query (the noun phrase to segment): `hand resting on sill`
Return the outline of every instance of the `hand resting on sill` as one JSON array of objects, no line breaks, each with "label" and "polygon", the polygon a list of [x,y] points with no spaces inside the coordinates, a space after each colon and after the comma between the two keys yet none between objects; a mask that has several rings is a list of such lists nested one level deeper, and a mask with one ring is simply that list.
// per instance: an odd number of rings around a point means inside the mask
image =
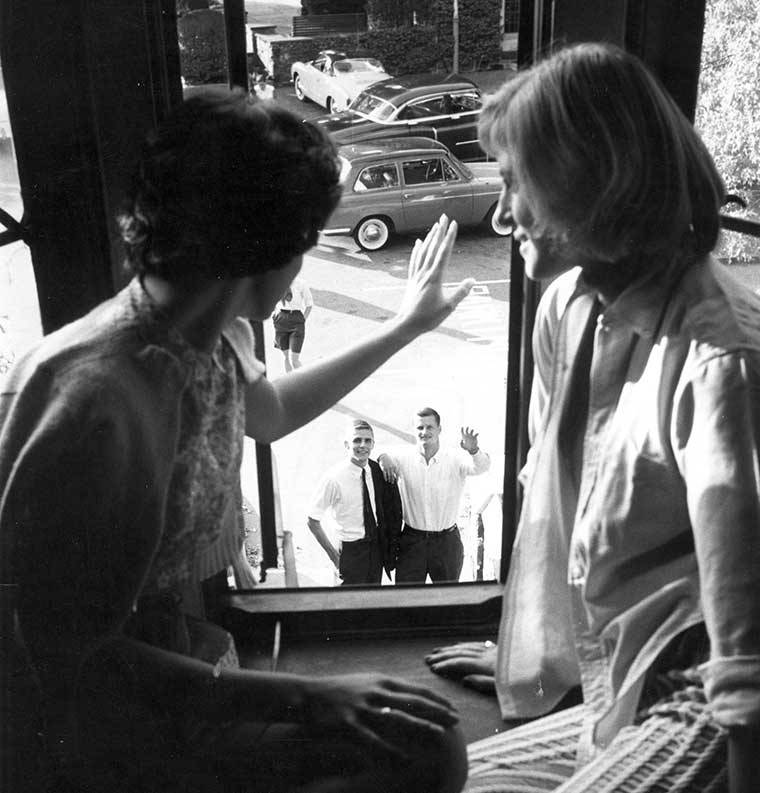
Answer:
[{"label": "hand resting on sill", "polygon": [[493,641],[487,640],[483,642],[466,642],[434,649],[430,654],[425,657],[425,661],[433,672],[444,677],[459,681],[465,686],[485,694],[496,695],[495,674],[497,647]]}]

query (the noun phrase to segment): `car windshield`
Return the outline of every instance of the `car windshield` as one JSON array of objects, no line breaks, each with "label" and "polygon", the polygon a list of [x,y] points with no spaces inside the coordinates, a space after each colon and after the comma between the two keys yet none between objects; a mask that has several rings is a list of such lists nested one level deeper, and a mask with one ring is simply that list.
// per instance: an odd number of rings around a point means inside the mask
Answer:
[{"label": "car windshield", "polygon": [[379,72],[383,71],[383,65],[376,59],[367,58],[369,59],[348,59],[335,62],[334,67],[335,71],[343,73],[352,72]]},{"label": "car windshield", "polygon": [[396,110],[394,105],[367,92],[361,92],[353,101],[349,106],[349,110],[353,111],[376,121],[384,121],[390,119]]}]

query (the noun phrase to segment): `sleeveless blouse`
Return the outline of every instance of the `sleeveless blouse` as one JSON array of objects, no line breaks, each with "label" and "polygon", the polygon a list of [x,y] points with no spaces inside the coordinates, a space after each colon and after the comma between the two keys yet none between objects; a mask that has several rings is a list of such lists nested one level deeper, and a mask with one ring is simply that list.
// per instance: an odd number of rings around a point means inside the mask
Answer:
[{"label": "sleeveless blouse", "polygon": [[264,366],[254,357],[252,333],[246,320],[238,319],[224,331],[211,353],[200,351],[189,344],[151,300],[136,278],[126,291],[135,321],[150,329],[150,334],[184,366],[186,384],[181,403],[181,429],[167,497],[164,531],[142,593],[153,594],[185,588],[240,562],[243,553],[244,529],[240,480],[245,424],[245,392],[249,384],[263,377]]}]

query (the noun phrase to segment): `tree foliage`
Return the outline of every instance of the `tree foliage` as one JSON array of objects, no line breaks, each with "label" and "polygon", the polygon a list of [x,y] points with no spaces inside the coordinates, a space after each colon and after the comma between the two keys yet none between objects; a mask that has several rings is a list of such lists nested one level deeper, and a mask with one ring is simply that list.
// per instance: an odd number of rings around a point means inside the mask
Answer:
[{"label": "tree foliage", "polygon": [[[368,46],[380,55],[387,68],[396,74],[432,70],[435,66],[451,69],[453,58],[453,0],[368,0],[366,8],[370,27],[367,37]],[[482,60],[486,62],[499,60],[501,56],[500,25],[500,8],[498,0],[459,0],[459,52],[460,70],[470,69]]]},{"label": "tree foliage", "polygon": [[[748,212],[756,218],[760,216],[760,4],[755,0],[707,0],[698,103],[695,124],[714,159],[729,192],[742,195],[750,204]],[[727,233],[718,254],[727,258],[743,260],[760,257],[760,240]]]}]

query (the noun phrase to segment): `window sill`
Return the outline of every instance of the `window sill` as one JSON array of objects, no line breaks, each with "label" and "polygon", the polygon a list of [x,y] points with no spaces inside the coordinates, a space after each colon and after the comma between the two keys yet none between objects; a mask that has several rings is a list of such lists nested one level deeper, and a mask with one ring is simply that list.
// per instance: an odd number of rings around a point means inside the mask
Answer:
[{"label": "window sill", "polygon": [[329,589],[321,588],[307,588],[292,590],[250,590],[243,592],[229,592],[219,597],[220,619],[237,636],[247,640],[256,635],[271,637],[271,631],[277,622],[293,637],[305,639],[328,636],[417,636],[452,631],[459,635],[496,633],[501,610],[502,585],[498,581],[416,586],[358,587]]}]

